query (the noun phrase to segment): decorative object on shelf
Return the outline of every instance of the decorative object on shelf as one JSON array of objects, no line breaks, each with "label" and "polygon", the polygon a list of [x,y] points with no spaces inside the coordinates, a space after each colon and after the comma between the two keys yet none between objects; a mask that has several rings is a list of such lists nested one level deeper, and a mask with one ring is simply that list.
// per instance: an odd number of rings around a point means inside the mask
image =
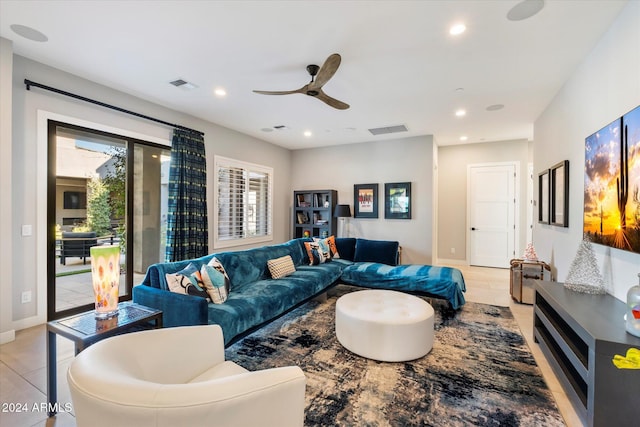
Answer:
[{"label": "decorative object on shelf", "polygon": [[378,218],[378,184],[356,184],[354,187],[354,218]]},{"label": "decorative object on shelf", "polygon": [[298,224],[304,224],[308,223],[308,218],[305,212],[298,212],[297,214],[297,218]]},{"label": "decorative object on shelf", "polygon": [[606,292],[604,280],[600,273],[594,251],[590,241],[584,237],[579,247],[576,256],[571,264],[569,272],[564,284],[565,287],[574,291],[592,294],[605,294]]},{"label": "decorative object on shelf", "polygon": [[629,348],[624,356],[616,354],[612,361],[616,368],[621,369],[636,369],[640,370],[640,349],[634,348]]},{"label": "decorative object on shelf", "polygon": [[538,261],[538,257],[533,244],[532,242],[528,243],[524,253],[524,260],[529,261]]},{"label": "decorative object on shelf", "polygon": [[385,219],[411,219],[411,182],[404,182],[400,183],[385,183]]},{"label": "decorative object on shelf", "polygon": [[626,328],[627,332],[635,336],[640,337],[640,272],[638,275],[639,280],[639,284],[631,287],[628,291],[627,296]]},{"label": "decorative object on shelf", "polygon": [[98,319],[106,319],[118,315],[118,291],[120,279],[120,248],[116,245],[111,246],[94,246],[90,248],[92,281],[95,297],[95,317]]},{"label": "decorative object on shelf", "polygon": [[340,232],[339,237],[347,237],[347,234],[345,232],[346,218],[352,217],[351,216],[350,206],[345,204],[337,204],[333,215],[338,218],[340,223]]},{"label": "decorative object on shelf", "polygon": [[303,235],[304,238],[307,238],[311,237],[310,231],[306,230],[304,230]]}]

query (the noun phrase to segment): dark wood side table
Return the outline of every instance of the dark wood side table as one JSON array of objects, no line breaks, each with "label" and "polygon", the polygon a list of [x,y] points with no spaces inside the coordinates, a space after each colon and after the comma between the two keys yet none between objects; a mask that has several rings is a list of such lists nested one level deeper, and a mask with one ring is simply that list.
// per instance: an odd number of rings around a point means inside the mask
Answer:
[{"label": "dark wood side table", "polygon": [[56,334],[64,337],[74,342],[76,355],[90,345],[112,336],[152,328],[162,328],[162,311],[131,302],[119,303],[117,316],[104,320],[95,319],[95,314],[94,310],[53,321],[47,323],[47,381],[48,413],[50,417],[57,413],[57,361]]}]

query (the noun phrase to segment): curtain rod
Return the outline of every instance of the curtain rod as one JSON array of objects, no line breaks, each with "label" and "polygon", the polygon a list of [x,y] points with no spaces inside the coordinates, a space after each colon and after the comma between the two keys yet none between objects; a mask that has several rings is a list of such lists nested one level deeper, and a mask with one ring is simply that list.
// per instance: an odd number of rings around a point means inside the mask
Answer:
[{"label": "curtain rod", "polygon": [[176,128],[204,135],[204,132],[185,127],[180,125],[174,124],[158,119],[138,113],[115,106],[98,101],[78,95],[55,88],[38,83],[25,79],[24,83],[26,86],[26,90],[30,90],[31,86],[37,87],[70,97],[107,108],[138,117],[158,123]]}]

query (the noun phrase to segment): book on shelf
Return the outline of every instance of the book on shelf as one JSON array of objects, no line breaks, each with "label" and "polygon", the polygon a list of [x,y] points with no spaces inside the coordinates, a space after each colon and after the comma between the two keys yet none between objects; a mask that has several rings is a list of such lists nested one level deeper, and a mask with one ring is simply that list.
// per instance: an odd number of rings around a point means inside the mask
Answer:
[{"label": "book on shelf", "polygon": [[305,224],[309,222],[307,215],[305,212],[298,212],[297,215],[297,223],[300,224]]},{"label": "book on shelf", "polygon": [[304,194],[298,194],[297,197],[297,206],[300,207],[310,207],[311,203],[306,200]]}]

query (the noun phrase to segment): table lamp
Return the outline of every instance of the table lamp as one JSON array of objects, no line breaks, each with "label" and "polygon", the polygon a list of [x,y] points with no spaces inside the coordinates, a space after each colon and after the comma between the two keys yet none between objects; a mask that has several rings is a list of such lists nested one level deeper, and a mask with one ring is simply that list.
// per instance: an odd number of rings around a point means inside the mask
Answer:
[{"label": "table lamp", "polygon": [[345,218],[351,217],[350,205],[345,204],[339,204],[335,206],[334,216],[340,219],[341,227],[340,234],[339,232],[340,237],[346,237],[344,234]]},{"label": "table lamp", "polygon": [[90,248],[92,280],[95,298],[95,315],[96,319],[108,319],[118,314],[118,299],[119,295],[118,290],[120,279],[120,248],[116,245],[111,246],[94,246]]}]

